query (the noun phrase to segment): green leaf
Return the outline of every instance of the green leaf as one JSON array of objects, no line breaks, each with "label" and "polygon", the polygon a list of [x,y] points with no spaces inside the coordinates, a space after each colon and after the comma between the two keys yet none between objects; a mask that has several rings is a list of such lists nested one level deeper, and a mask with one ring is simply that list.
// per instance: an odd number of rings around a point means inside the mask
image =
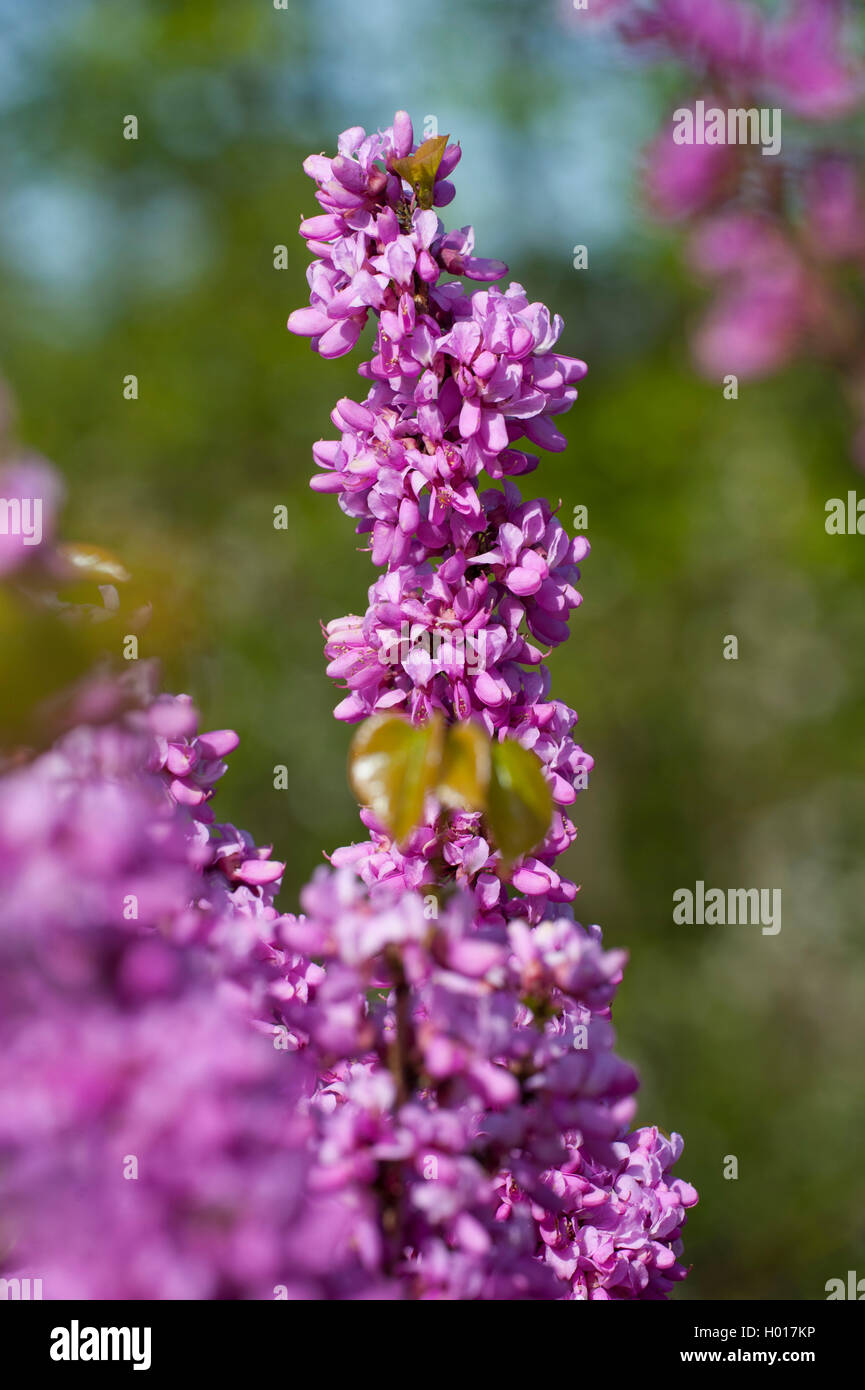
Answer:
[{"label": "green leaf", "polygon": [[402,718],[388,715],[374,715],[360,726],[352,741],[349,756],[349,779],[353,792],[361,804],[369,806],[399,844],[403,843],[410,833],[422,820],[425,798],[435,788],[440,770],[444,737],[444,722],[439,714],[419,728]]},{"label": "green leaf", "polygon": [[491,766],[489,736],[478,723],[468,722],[451,726],[447,731],[441,768],[436,793],[443,806],[481,812],[486,808]]},{"label": "green leaf", "polygon": [[419,207],[423,209],[432,209],[435,177],[448,142],[449,135],[432,137],[423,142],[413,154],[400,159],[391,160],[391,168],[414,189]]},{"label": "green leaf", "polygon": [[501,742],[493,742],[491,750],[491,773],[487,809],[487,818],[492,835],[506,866],[535,847],[544,839],[552,820],[553,806],[551,791],[543,775],[540,761],[535,754],[511,738]]}]

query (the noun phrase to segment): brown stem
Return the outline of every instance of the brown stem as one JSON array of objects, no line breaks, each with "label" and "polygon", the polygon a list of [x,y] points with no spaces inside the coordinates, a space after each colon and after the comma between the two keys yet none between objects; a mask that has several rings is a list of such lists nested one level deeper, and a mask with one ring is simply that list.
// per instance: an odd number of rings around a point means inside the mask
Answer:
[{"label": "brown stem", "polygon": [[395,1083],[398,1105],[405,1104],[413,1092],[417,1079],[417,1072],[413,1058],[413,1035],[410,1006],[410,990],[405,976],[401,956],[397,947],[390,945],[384,955],[393,976],[395,1003],[395,1025],[394,1036],[387,1048],[387,1064]]}]

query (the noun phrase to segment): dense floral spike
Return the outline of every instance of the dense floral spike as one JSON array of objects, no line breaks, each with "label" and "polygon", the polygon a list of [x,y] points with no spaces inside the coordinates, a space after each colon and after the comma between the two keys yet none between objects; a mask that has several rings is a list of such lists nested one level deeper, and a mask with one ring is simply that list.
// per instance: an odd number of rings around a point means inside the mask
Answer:
[{"label": "dense floral spike", "polygon": [[[291,314],[289,329],[312,337],[312,347],[326,356],[353,345],[370,310],[378,321],[373,356],[359,370],[373,383],[365,402],[341,399],[332,415],[341,438],[315,445],[317,490],[337,493],[341,507],[370,539],[372,558],[386,572],[370,590],[367,614],[338,619],[327,626],[328,673],[348,687],[336,716],[352,723],[374,712],[403,712],[418,723],[438,709],[455,719],[479,718],[496,737],[513,736],[541,756],[558,808],[550,835],[532,858],[516,867],[509,884],[528,899],[508,902],[508,888],[497,875],[499,858],[483,837],[479,817],[460,817],[415,836],[408,852],[395,849],[382,827],[364,817],[373,835],[364,852],[339,852],[334,863],[351,859],[369,884],[386,877],[412,885],[433,882],[442,852],[459,882],[470,882],[485,914],[528,913],[537,921],[548,904],[570,901],[577,887],[554,870],[553,861],[576,833],[564,813],[593,763],[571,737],[576,714],[550,696],[544,656],[567,637],[569,612],[579,604],[578,565],[590,548],[582,536],[571,540],[545,501],[523,502],[513,477],[537,467],[537,458],[518,447],[522,442],[560,450],[566,442],[552,420],[572,405],[586,364],[555,350],[564,324],[542,304],[530,302],[521,286],[466,291],[449,273],[477,280],[505,275],[502,263],[474,258],[472,229],[447,234],[434,212],[421,210],[390,166],[415,146],[408,116],[398,112],[392,129],[371,137],[354,130],[341,136],[337,160],[314,157],[305,164],[326,214],[300,226],[317,258],[310,269],[311,307]],[[447,146],[440,167],[449,173],[458,160],[458,146]],[[504,481],[501,489],[478,489],[480,474]],[[349,313],[358,332],[342,331]]]},{"label": "dense floral spike", "polygon": [[[314,445],[314,490],[335,494],[384,573],[370,586],[367,613],[333,620],[325,629],[328,675],[346,688],[335,717],[352,723],[374,714],[401,713],[417,724],[442,713],[448,721],[477,720],[494,738],[514,737],[539,756],[557,808],[545,842],[506,870],[478,812],[439,811],[397,846],[368,808],[360,813],[371,840],[336,850],[305,895],[306,918],[279,927],[279,940],[298,959],[323,959],[324,980],[283,1011],[288,1032],[330,1058],[316,1106],[323,1129],[318,1180],[331,1192],[373,1171],[384,1202],[384,1246],[369,1231],[356,1235],[420,1297],[658,1298],[687,1272],[678,1262],[681,1227],[697,1193],[668,1172],[682,1145],[649,1129],[628,1133],[637,1078],[613,1056],[609,1007],[625,958],[601,950],[599,928],[583,932],[569,910],[577,889],[554,865],[576,834],[567,814],[593,763],[572,738],[576,714],[551,695],[546,655],[566,638],[587,541],[569,537],[546,501],[523,501],[514,479],[538,466],[523,446],[565,447],[553,419],[573,405],[586,364],[556,351],[564,324],[517,286],[471,290],[446,275],[497,281],[506,273],[501,263],[475,259],[472,229],[449,234],[400,177],[414,148],[410,119],[398,112],[393,128],[371,137],[356,129],[340,137],[338,158],[306,161],[325,214],[300,225],[315,257],[309,272],[310,308],[294,311],[287,325],[325,358],[350,350],[371,312],[377,324],[371,356],[358,370],[371,384],[365,400],[340,399],[331,417],[340,437]],[[448,145],[440,169],[451,172],[459,151]],[[381,1005],[365,1005],[370,989],[382,990]]]}]

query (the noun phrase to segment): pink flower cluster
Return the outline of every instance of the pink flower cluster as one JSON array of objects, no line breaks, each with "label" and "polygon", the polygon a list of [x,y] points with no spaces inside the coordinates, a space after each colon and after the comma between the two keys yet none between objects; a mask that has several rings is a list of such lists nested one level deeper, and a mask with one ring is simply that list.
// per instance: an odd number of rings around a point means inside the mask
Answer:
[{"label": "pink flower cluster", "polygon": [[[150,717],[165,730],[170,711],[189,736],[193,713],[186,702],[159,701],[139,719],[96,727],[80,725],[40,756],[7,772],[0,781],[0,1082],[0,1274],[10,1278],[39,1278],[44,1298],[273,1298],[276,1284],[312,1290],[315,1296],[340,1296],[342,1270],[313,1270],[303,1255],[316,1214],[306,1195],[310,1130],[301,1103],[311,1084],[302,1057],[280,1058],[252,1029],[233,983],[241,955],[251,963],[270,933],[268,904],[212,891],[214,879],[225,878],[211,846],[204,856],[196,825],[155,767],[164,752],[162,741],[133,727]],[[198,936],[217,944],[208,951],[192,944]]]},{"label": "pink flower cluster", "polygon": [[[378,1276],[397,1280],[408,1296],[423,1298],[659,1298],[687,1273],[678,1260],[686,1210],[697,1200],[693,1188],[668,1174],[682,1141],[666,1141],[651,1129],[625,1133],[634,1112],[635,1073],[614,1055],[608,1006],[621,975],[624,953],[604,951],[597,927],[587,930],[563,917],[534,927],[517,919],[500,928],[479,927],[470,895],[460,892],[438,913],[421,895],[365,890],[351,871],[320,869],[302,896],[307,916],[279,927],[285,947],[322,960],[326,975],[309,1001],[285,1010],[290,1021],[305,1029],[323,1070],[313,1105],[319,1140],[311,1187],[344,1202],[349,1243],[361,1250]],[[369,1205],[370,1190],[379,1192],[379,1205]]]},{"label": "pink flower cluster", "polygon": [[[807,353],[841,368],[855,416],[865,422],[865,361],[861,347],[861,323],[849,285],[865,282],[865,193],[861,155],[839,122],[862,110],[865,99],[865,67],[862,46],[852,41],[857,19],[847,0],[786,0],[780,11],[770,12],[749,0],[616,0],[606,8],[626,42],[656,56],[674,56],[691,74],[676,106],[693,109],[698,97],[707,110],[778,110],[784,136],[779,153],[765,156],[757,144],[676,143],[672,118],[646,151],[642,178],[648,205],[660,219],[687,225],[686,259],[712,295],[692,342],[697,366],[709,378],[758,378],[776,372]],[[861,423],[854,453],[865,468],[865,423]]]}]

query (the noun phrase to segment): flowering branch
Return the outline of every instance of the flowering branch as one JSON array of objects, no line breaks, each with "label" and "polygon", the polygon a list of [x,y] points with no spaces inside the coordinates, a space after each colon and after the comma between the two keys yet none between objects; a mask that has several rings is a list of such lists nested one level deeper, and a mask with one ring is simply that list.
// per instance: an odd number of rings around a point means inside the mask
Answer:
[{"label": "flowering branch", "polygon": [[[326,358],[352,350],[371,312],[376,324],[371,356],[358,370],[372,384],[363,403],[342,398],[331,415],[340,438],[315,444],[315,490],[335,493],[384,572],[371,586],[367,612],[327,624],[328,674],[348,688],[335,717],[361,726],[352,746],[350,774],[370,840],[334,851],[335,877],[321,869],[303,898],[307,917],[283,932],[288,945],[335,970],[344,1000],[348,969],[358,1001],[371,986],[387,986],[380,1009],[357,1008],[338,1035],[344,1062],[332,1064],[342,1146],[324,1162],[323,1185],[377,1153],[381,1227],[403,1257],[387,1273],[408,1280],[412,1296],[629,1298],[662,1296],[685,1271],[675,1260],[685,1209],[697,1199],[692,1188],[666,1176],[681,1144],[650,1129],[628,1133],[636,1077],[613,1057],[608,1013],[624,956],[600,951],[600,929],[577,926],[568,907],[578,890],[554,866],[576,834],[566,814],[593,763],[571,737],[576,714],[549,694],[548,651],[566,638],[586,541],[569,538],[546,501],[523,502],[513,478],[538,466],[522,443],[561,450],[567,442],[552,420],[573,405],[586,364],[555,350],[564,324],[517,286],[466,291],[459,279],[496,282],[506,274],[504,263],[475,257],[472,229],[447,232],[432,209],[448,204],[460,151],[443,137],[415,148],[408,114],[399,111],[391,129],[369,136],[358,128],[343,132],[336,157],[306,160],[323,213],[300,224],[312,252],[309,307],[292,312],[288,324]],[[334,1041],[327,979],[299,1014],[313,1049]],[[352,1021],[379,1040],[353,1038]],[[481,473],[503,486],[482,490]]]}]

